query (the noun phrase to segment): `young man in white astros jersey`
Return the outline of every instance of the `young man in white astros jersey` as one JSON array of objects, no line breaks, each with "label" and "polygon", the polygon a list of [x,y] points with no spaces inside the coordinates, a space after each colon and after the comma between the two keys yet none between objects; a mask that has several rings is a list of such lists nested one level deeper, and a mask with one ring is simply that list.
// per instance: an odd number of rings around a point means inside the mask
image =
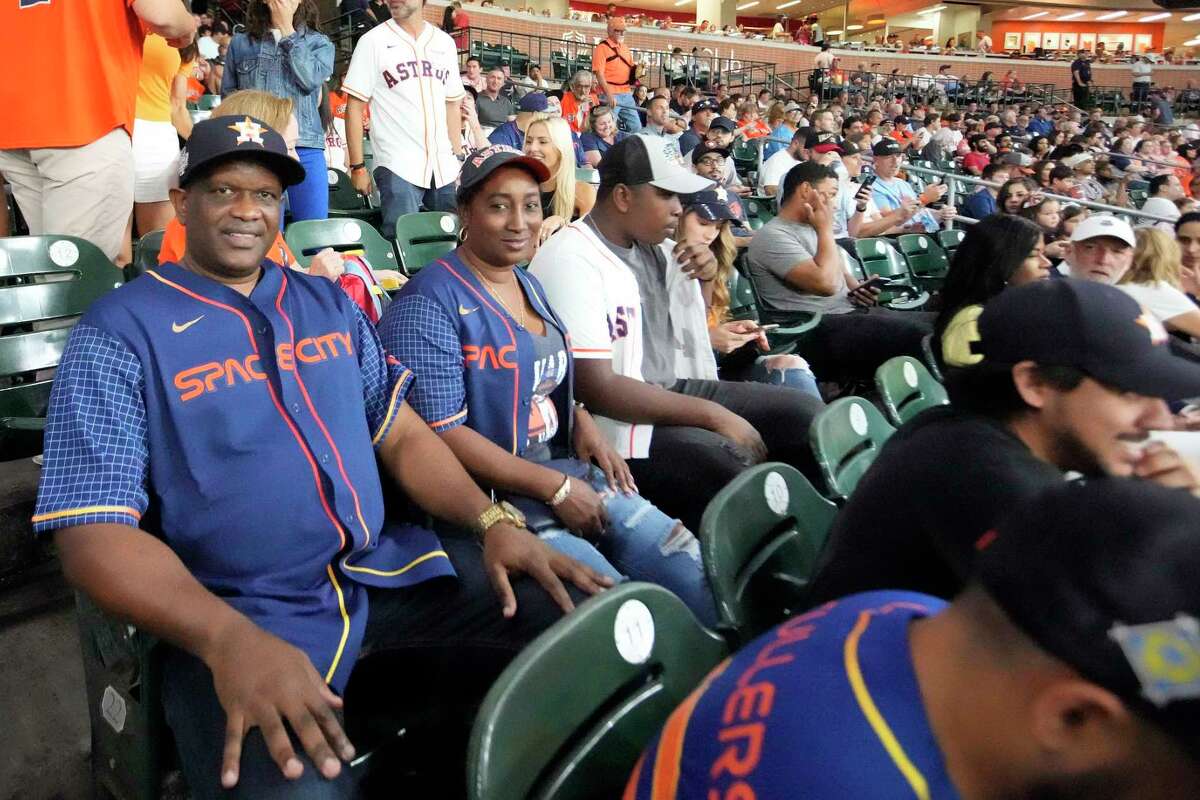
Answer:
[{"label": "young man in white astros jersey", "polygon": [[[454,186],[465,151],[462,143],[460,102],[466,91],[460,77],[456,45],[450,36],[422,19],[422,0],[388,0],[391,18],[362,36],[356,46],[342,87],[348,96],[346,134],[352,181],[359,193],[369,194],[373,178],[381,193],[385,237],[393,237],[397,217],[422,210],[454,211]],[[363,160],[362,111],[365,103],[370,103],[375,166],[369,175]]]}]

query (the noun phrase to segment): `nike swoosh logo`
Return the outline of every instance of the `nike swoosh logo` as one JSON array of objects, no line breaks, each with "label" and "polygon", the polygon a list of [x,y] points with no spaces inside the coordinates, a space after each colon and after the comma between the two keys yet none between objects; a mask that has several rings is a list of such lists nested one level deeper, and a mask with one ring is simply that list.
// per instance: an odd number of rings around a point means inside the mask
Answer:
[{"label": "nike swoosh logo", "polygon": [[478,307],[466,308],[464,305],[460,304],[458,308],[459,314],[462,316],[466,316],[478,310]]},{"label": "nike swoosh logo", "polygon": [[177,334],[185,331],[193,325],[203,319],[204,315],[201,315],[196,318],[182,324],[176,323],[172,323],[172,331]]}]

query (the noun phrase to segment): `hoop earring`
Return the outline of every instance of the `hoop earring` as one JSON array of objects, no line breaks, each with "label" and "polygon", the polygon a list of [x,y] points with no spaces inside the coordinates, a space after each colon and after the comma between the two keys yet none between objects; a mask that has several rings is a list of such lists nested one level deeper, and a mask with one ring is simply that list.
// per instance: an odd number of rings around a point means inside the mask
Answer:
[{"label": "hoop earring", "polygon": [[468,229],[464,227],[460,229],[457,238],[458,242],[460,245],[466,242],[468,237]]}]

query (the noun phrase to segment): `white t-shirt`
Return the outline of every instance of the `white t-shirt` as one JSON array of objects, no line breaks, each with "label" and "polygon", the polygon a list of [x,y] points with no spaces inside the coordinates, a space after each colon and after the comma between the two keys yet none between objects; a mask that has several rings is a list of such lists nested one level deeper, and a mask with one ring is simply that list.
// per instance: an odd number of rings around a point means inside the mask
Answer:
[{"label": "white t-shirt", "polygon": [[390,18],[362,36],[355,48],[343,85],[344,91],[370,104],[372,141],[376,166],[382,166],[414,186],[426,188],[447,186],[457,179],[460,165],[452,151],[447,129],[446,103],[461,99],[466,94],[459,72],[456,44],[447,33],[427,23],[415,39]]},{"label": "white t-shirt", "polygon": [[1134,83],[1150,83],[1152,80],[1152,66],[1149,62],[1138,61],[1130,65]]},{"label": "white t-shirt", "polygon": [[789,170],[800,162],[791,155],[785,148],[775,153],[765,160],[759,178],[759,185],[765,187],[775,185],[781,188],[782,180]]},{"label": "white t-shirt", "polygon": [[[820,69],[828,70],[832,68],[834,63],[835,57],[832,51],[825,50],[819,53],[814,58],[814,67]],[[816,30],[816,25],[813,29]]]},{"label": "white t-shirt", "polygon": [[990,51],[993,44],[991,37],[985,34],[978,42],[978,49],[981,51]]},{"label": "white t-shirt", "polygon": [[345,119],[334,117],[331,125],[325,129],[325,151],[327,167],[334,168],[344,171],[348,171],[348,156],[345,138]]},{"label": "white t-shirt", "polygon": [[205,36],[196,40],[198,51],[201,56],[207,60],[211,60],[216,58],[220,55],[219,45],[209,36]]},{"label": "white t-shirt", "polygon": [[[563,321],[570,334],[569,346],[575,359],[610,359],[614,373],[641,381],[644,350],[641,295],[635,274],[598,238],[587,223],[580,219],[558,232],[539,248],[528,269],[542,283],[548,302]],[[667,240],[659,246],[665,255],[672,327],[678,334],[707,342],[704,299],[698,282],[686,278],[672,252],[675,243]],[[595,415],[597,423],[623,458],[647,458],[654,427],[650,424],[633,424]],[[695,362],[676,346],[676,374],[680,377],[716,379],[716,364],[709,347],[700,348]]]},{"label": "white t-shirt", "polygon": [[1197,307],[1184,292],[1164,282],[1158,282],[1151,284],[1138,284],[1130,283],[1118,284],[1118,288],[1124,291],[1161,322],[1165,323],[1172,318],[1193,311],[1197,311]]}]

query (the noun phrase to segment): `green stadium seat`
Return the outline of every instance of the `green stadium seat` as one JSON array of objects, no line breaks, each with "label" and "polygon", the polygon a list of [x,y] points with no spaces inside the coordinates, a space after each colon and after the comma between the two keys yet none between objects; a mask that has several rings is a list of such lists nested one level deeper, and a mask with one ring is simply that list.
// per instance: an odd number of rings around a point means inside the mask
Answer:
[{"label": "green stadium seat", "polygon": [[949,259],[940,245],[931,234],[918,234],[899,235],[897,243],[907,263],[910,273],[917,285],[926,290],[933,291],[941,289],[949,268]]},{"label": "green stadium seat", "polygon": [[359,194],[354,187],[348,174],[340,169],[326,168],[329,188],[329,218],[350,218],[364,221],[379,230],[382,223],[382,209],[370,207],[368,199]]},{"label": "green stadium seat", "polygon": [[944,379],[939,362],[933,351],[933,333],[924,335],[921,340],[922,358],[931,375],[940,383],[944,383]]},{"label": "green stadium seat", "polygon": [[402,267],[409,276],[414,275],[427,264],[457,248],[460,229],[460,220],[455,214],[446,212],[420,212],[400,216],[396,223],[396,243],[401,257]]},{"label": "green stadium seat", "polygon": [[928,408],[949,403],[946,390],[921,362],[909,356],[897,356],[885,362],[876,370],[875,382],[889,420],[898,427]]},{"label": "green stadium seat", "polygon": [[135,244],[133,261],[124,268],[124,277],[127,282],[143,274],[148,270],[157,266],[159,262],[159,256],[165,232],[163,229],[145,233]]},{"label": "green stadium seat", "polygon": [[218,107],[221,101],[220,95],[206,94],[201,96],[197,104],[197,109],[203,111],[210,111]]},{"label": "green stadium seat", "polygon": [[590,184],[594,186],[599,186],[599,173],[597,169],[586,167],[578,167],[576,170],[576,180]]},{"label": "green stadium seat", "polygon": [[746,198],[743,202],[751,228],[756,230],[776,216],[774,201],[774,197],[756,196]]},{"label": "green stadium seat", "polygon": [[328,219],[292,222],[286,229],[285,240],[300,265],[308,268],[313,255],[329,246],[339,252],[363,252],[373,269],[399,270],[398,261],[393,245],[371,226],[356,220]]},{"label": "green stadium seat", "polygon": [[703,516],[700,531],[701,554],[717,605],[720,629],[736,648],[777,624],[802,607],[804,593],[837,508],[815,490],[803,475],[789,465],[765,462],[737,476],[710,501]]},{"label": "green stadium seat", "polygon": [[850,396],[833,401],[815,417],[809,431],[810,444],[827,485],[829,496],[837,502],[845,502],[886,441],[895,430],[870,401],[860,397]]},{"label": "green stadium seat", "polygon": [[893,279],[898,289],[883,292],[879,297],[880,304],[894,309],[905,310],[916,310],[921,308],[929,301],[929,294],[915,287],[907,263],[901,254],[889,240],[882,238],[869,238],[855,240],[856,252],[867,276],[876,275]]},{"label": "green stadium seat", "polygon": [[777,312],[776,316],[770,319],[763,319],[760,315],[762,306],[752,280],[735,268],[727,283],[730,294],[730,312],[733,319],[761,322],[773,322],[782,326],[767,332],[768,342],[771,347],[769,354],[786,354],[794,350],[797,344],[820,324],[821,313],[793,312]]},{"label": "green stadium seat", "polygon": [[729,652],[723,639],[700,625],[679,598],[660,586],[634,582],[620,585],[587,600],[532,642],[512,662],[487,694],[472,731],[468,759],[468,797],[472,800],[576,800],[619,797],[645,745],[682,701]]},{"label": "green stadium seat", "polygon": [[97,298],[124,282],[122,275],[95,245],[81,238],[58,235],[0,238],[0,451],[7,460],[40,454],[52,380],[43,373],[58,366],[75,319]]},{"label": "green stadium seat", "polygon": [[734,146],[731,153],[737,174],[744,177],[757,168],[758,160],[757,162],[758,155],[757,148],[749,142],[743,141],[739,141]]},{"label": "green stadium seat", "polygon": [[955,228],[956,229],[943,230],[938,232],[938,239],[939,243],[948,256],[952,258],[955,251],[965,238],[966,233],[963,229]]},{"label": "green stadium seat", "polygon": [[1133,206],[1140,209],[1145,203],[1148,198],[1148,191],[1139,189],[1129,189],[1127,192],[1128,197]]}]

